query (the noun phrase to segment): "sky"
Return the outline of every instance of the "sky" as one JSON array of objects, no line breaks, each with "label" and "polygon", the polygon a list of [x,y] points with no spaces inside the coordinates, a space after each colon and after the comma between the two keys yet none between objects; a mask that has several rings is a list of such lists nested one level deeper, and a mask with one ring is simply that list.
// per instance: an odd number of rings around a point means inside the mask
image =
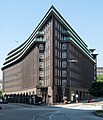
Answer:
[{"label": "sky", "polygon": [[[9,52],[20,45],[21,44],[27,39],[39,23],[50,7],[53,5],[76,32],[83,40],[88,46],[88,50],[90,48],[96,48],[95,53],[99,54],[97,58],[97,66],[103,66],[103,41],[102,43],[103,35],[103,0],[0,0],[0,68],[2,68],[3,64],[8,53]],[[0,79],[2,79],[2,72],[0,69]]]}]

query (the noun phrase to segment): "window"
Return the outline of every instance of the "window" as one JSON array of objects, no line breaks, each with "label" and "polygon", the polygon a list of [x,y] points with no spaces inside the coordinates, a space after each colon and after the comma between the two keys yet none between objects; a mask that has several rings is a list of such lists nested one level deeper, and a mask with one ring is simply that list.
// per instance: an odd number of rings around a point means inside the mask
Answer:
[{"label": "window", "polygon": [[58,23],[58,30],[59,28],[59,21]]},{"label": "window", "polygon": [[58,67],[59,65],[59,59],[58,61]]},{"label": "window", "polygon": [[66,77],[67,76],[67,72],[68,71],[64,70],[62,72],[62,77]]},{"label": "window", "polygon": [[44,77],[44,72],[42,71],[40,71],[39,74],[40,77]]},{"label": "window", "polygon": [[57,65],[57,59],[55,59],[55,65]]},{"label": "window", "polygon": [[44,59],[44,54],[43,53],[39,53],[39,59]]},{"label": "window", "polygon": [[60,82],[58,78],[57,82],[58,82],[57,84],[59,85],[59,81]]},{"label": "window", "polygon": [[39,68],[44,68],[44,63],[43,62],[39,62]]},{"label": "window", "polygon": [[39,50],[44,50],[44,45],[43,44],[39,44]]},{"label": "window", "polygon": [[67,80],[65,79],[62,80],[62,85],[67,85]]},{"label": "window", "polygon": [[57,69],[55,69],[55,75],[57,75]]},{"label": "window", "polygon": [[61,66],[61,60],[60,62],[60,68]]},{"label": "window", "polygon": [[67,37],[64,36],[64,41],[67,40]]},{"label": "window", "polygon": [[61,84],[61,78],[60,80],[60,86]]},{"label": "window", "polygon": [[60,59],[61,57],[61,51],[60,53]]},{"label": "window", "polygon": [[59,56],[59,50],[58,52],[58,58]]},{"label": "window", "polygon": [[57,56],[57,49],[55,49],[55,56]]},{"label": "window", "polygon": [[57,31],[55,29],[55,37],[57,37]]},{"label": "window", "polygon": [[57,27],[57,21],[55,19],[55,27]]},{"label": "window", "polygon": [[61,42],[60,44],[60,50],[61,48]]},{"label": "window", "polygon": [[57,78],[55,78],[55,85],[57,85]]},{"label": "window", "polygon": [[67,52],[63,52],[62,54],[62,58],[67,58]]},{"label": "window", "polygon": [[42,80],[39,81],[40,86],[43,86],[44,85],[44,81]]},{"label": "window", "polygon": [[59,40],[58,42],[58,49],[59,47]]},{"label": "window", "polygon": [[41,37],[40,36],[39,41],[43,41],[43,38]]},{"label": "window", "polygon": [[67,44],[65,43],[62,44],[62,49],[67,49]]},{"label": "window", "polygon": [[59,31],[58,33],[58,40],[59,38]]},{"label": "window", "polygon": [[55,40],[55,46],[57,46],[57,40]]},{"label": "window", "polygon": [[60,78],[61,76],[61,69],[60,71]]},{"label": "window", "polygon": [[61,30],[61,24],[60,26],[60,32]]},{"label": "window", "polygon": [[65,68],[67,67],[67,62],[65,61],[62,62],[62,67]]},{"label": "window", "polygon": [[59,75],[59,69],[58,71],[58,77]]}]

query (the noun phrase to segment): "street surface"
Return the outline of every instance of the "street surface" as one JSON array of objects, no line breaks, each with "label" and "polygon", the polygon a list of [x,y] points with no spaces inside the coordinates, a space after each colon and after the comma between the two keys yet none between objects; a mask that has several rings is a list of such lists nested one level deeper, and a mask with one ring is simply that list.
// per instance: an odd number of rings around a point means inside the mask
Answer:
[{"label": "street surface", "polygon": [[62,105],[50,106],[52,107],[46,106],[36,106],[32,105],[18,104],[9,103],[7,104],[0,104],[0,106],[4,109],[0,110],[0,120],[59,120],[57,119],[62,120],[103,120],[103,118],[96,116],[93,114],[93,111],[100,109],[101,109],[101,104],[102,106],[103,102],[99,103],[101,102],[95,102],[93,103],[80,103],[72,104]]}]

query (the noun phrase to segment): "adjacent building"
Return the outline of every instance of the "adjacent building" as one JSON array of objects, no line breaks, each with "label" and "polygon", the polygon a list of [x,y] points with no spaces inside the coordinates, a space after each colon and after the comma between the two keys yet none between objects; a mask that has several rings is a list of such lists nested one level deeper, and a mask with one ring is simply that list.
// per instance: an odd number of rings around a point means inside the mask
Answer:
[{"label": "adjacent building", "polygon": [[97,74],[102,74],[103,76],[103,67],[97,67]]},{"label": "adjacent building", "polygon": [[2,85],[3,81],[1,79],[0,81],[0,91],[2,91]]},{"label": "adjacent building", "polygon": [[8,53],[7,58],[6,58],[2,68],[3,74],[3,91],[5,96],[7,96],[11,97],[17,102],[27,102],[29,98],[28,96],[31,96],[36,95],[43,98],[44,103],[56,103],[61,102],[64,100],[71,101],[88,99],[89,96],[88,89],[90,86],[92,81],[96,79],[96,54],[93,54],[93,49],[88,49],[88,47],[86,44],[73,29],[65,20],[56,9],[52,6],[48,11],[36,28],[30,36],[25,42],[15,49]]}]

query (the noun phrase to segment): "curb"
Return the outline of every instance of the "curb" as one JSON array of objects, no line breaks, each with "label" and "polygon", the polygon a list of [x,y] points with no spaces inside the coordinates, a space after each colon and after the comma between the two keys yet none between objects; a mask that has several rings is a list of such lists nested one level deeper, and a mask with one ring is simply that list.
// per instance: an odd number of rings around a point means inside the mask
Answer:
[{"label": "curb", "polygon": [[93,114],[99,117],[102,117],[103,119],[103,115],[98,114],[96,111],[94,112],[93,113]]}]

